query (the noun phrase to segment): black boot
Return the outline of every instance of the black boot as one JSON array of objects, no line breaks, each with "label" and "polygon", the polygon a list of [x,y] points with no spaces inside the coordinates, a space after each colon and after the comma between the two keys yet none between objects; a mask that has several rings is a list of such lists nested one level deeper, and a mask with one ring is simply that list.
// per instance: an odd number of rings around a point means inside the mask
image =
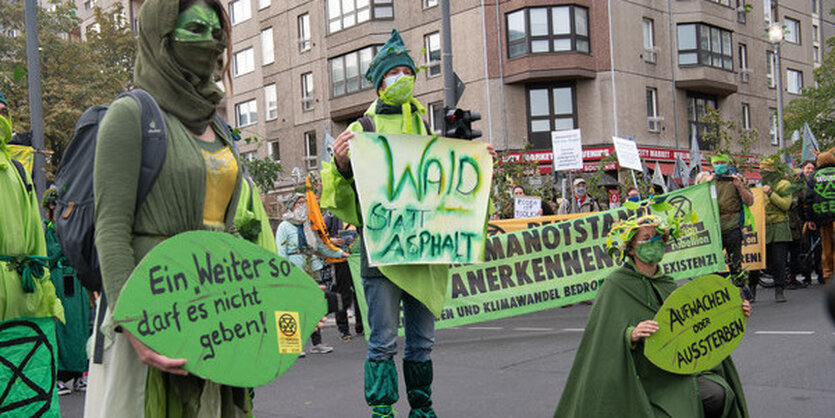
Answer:
[{"label": "black boot", "polygon": [[404,378],[406,385],[408,399],[411,409],[409,418],[438,418],[432,407],[431,394],[431,385],[433,378],[433,369],[431,360],[420,362],[416,362],[404,360],[403,365]]},{"label": "black boot", "polygon": [[777,286],[775,286],[775,298],[777,303],[783,303],[787,302],[787,301],[783,293],[784,288]]}]

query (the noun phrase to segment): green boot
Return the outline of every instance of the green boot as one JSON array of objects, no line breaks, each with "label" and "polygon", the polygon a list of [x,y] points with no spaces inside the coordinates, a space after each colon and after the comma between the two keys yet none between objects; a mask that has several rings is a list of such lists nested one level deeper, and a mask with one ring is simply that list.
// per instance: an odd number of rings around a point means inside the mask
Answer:
[{"label": "green boot", "polygon": [[431,385],[433,378],[433,369],[431,360],[420,362],[416,362],[404,360],[403,365],[404,378],[406,385],[408,401],[411,407],[409,418],[438,418],[432,407],[431,394]]},{"label": "green boot", "polygon": [[393,360],[376,361],[367,359],[365,363],[364,379],[365,381],[365,396],[367,403],[372,409],[372,418],[395,418],[395,413],[392,407],[399,399],[397,384],[397,373],[395,364]]}]

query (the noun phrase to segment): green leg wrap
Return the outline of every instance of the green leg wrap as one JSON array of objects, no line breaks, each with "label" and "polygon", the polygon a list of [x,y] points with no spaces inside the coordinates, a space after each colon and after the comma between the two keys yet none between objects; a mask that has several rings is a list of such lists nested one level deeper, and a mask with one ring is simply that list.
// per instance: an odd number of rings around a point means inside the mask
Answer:
[{"label": "green leg wrap", "polygon": [[395,364],[393,360],[375,361],[368,359],[365,363],[364,379],[365,381],[365,396],[367,403],[372,409],[372,417],[377,418],[392,418],[396,415],[391,406],[396,403],[399,398],[397,384],[397,373]]},{"label": "green leg wrap", "polygon": [[416,362],[404,360],[403,368],[408,400],[411,407],[409,418],[438,418],[432,407],[431,394],[431,385],[433,378],[433,368],[431,360],[420,362]]}]

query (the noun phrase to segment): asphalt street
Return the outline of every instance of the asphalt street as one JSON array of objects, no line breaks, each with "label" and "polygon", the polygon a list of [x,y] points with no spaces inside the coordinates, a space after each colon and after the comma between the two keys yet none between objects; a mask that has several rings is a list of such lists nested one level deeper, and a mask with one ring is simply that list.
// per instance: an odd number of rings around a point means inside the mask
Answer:
[{"label": "asphalt street", "polygon": [[[572,363],[591,307],[579,305],[570,308],[553,310],[458,328],[438,330],[433,358],[435,369],[433,398],[438,416],[445,417],[552,417]],[[788,304],[775,304],[772,290],[761,289],[746,335],[733,356],[743,383],[751,417],[831,418],[835,408],[835,327],[825,312],[823,286],[787,291]],[[324,341],[336,348],[333,353],[302,358],[280,379],[256,390],[255,411],[257,417],[306,418],[331,417],[368,417],[370,412],[363,399],[363,362],[365,358],[365,341],[359,338],[347,343],[339,341],[336,328],[326,328],[323,332]],[[82,416],[83,395],[75,393],[61,398],[61,409],[65,417]],[[399,416],[406,417],[409,410],[401,377],[400,386],[401,399],[397,405]]]}]

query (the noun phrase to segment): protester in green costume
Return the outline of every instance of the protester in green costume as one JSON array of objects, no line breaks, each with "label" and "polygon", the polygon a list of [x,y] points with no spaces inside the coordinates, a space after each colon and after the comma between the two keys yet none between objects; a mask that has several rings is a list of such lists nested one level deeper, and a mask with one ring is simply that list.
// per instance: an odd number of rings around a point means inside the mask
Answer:
[{"label": "protester in green costume", "polygon": [[[767,267],[774,279],[775,299],[778,303],[786,302],[784,291],[786,284],[786,267],[792,236],[787,214],[792,202],[792,185],[786,178],[787,167],[783,164],[779,156],[774,155],[763,159],[760,163],[760,169],[762,177],[763,192],[766,196],[765,208],[766,216],[766,253]],[[759,275],[752,278],[752,288],[756,288]]]},{"label": "protester in green costume", "polygon": [[[712,370],[695,375],[679,375],[666,372],[653,364],[643,355],[644,339],[658,330],[658,324],[651,320],[660,308],[664,301],[676,288],[676,283],[659,268],[669,237],[677,235],[676,221],[672,227],[655,215],[637,215],[614,226],[609,243],[612,255],[618,254],[625,262],[624,266],[615,271],[604,280],[591,312],[570,373],[554,416],[563,418],[622,417],[748,417],[747,407],[738,374],[730,357]],[[743,305],[746,316],[750,314],[750,305],[746,300]]]},{"label": "protester in green costume", "polygon": [[[397,387],[397,373],[393,358],[397,351],[396,342],[399,309],[403,303],[406,335],[403,368],[407,395],[411,409],[409,417],[435,417],[431,399],[433,372],[430,354],[434,341],[434,317],[440,317],[446,292],[448,267],[441,265],[398,265],[369,268],[363,245],[361,274],[368,307],[367,318],[370,330],[369,344],[365,366],[365,397],[374,417],[394,417],[393,405],[399,398]],[[374,85],[379,97],[364,114],[373,124],[376,132],[430,135],[420,116],[427,111],[412,95],[416,68],[399,33],[394,29],[390,38],[379,50],[371,62],[365,76]],[[363,132],[363,124],[357,120],[338,136],[333,145],[335,164],[323,163],[322,176],[323,189],[321,205],[343,221],[355,225],[361,232],[362,224],[358,200],[352,186],[353,176],[348,155],[349,143],[355,132]]]},{"label": "protester in green costume", "polygon": [[46,243],[49,260],[50,277],[63,306],[67,324],[56,324],[56,331],[58,350],[58,385],[59,395],[68,394],[73,391],[86,391],[86,378],[82,375],[88,370],[88,359],[86,351],[86,346],[90,333],[90,324],[91,302],[87,291],[75,275],[73,268],[69,265],[63,254],[55,227],[54,220],[55,201],[58,197],[54,187],[46,191],[41,202],[46,211],[45,228]]},{"label": "protester in green costume", "polygon": [[0,322],[23,317],[54,317],[64,322],[64,312],[60,301],[56,296],[54,287],[49,278],[48,262],[45,236],[42,228],[38,202],[29,173],[23,170],[24,180],[12,161],[7,144],[11,140],[12,132],[11,113],[5,97],[0,92],[0,215],[0,286]]},{"label": "protester in green costume", "polygon": [[135,211],[136,190],[140,173],[141,135],[139,107],[131,98],[119,99],[111,105],[99,127],[94,174],[96,241],[107,302],[104,324],[95,332],[102,332],[107,339],[102,364],[91,364],[85,410],[85,417],[186,417],[209,416],[239,417],[251,414],[251,399],[246,388],[228,387],[190,375],[182,368],[186,360],[168,358],[156,353],[128,333],[116,329],[111,312],[118,302],[122,288],[136,265],[147,252],[167,238],[186,231],[198,230],[235,231],[233,220],[240,197],[241,179],[240,163],[234,154],[232,139],[227,137],[226,128],[215,121],[216,108],[224,94],[216,83],[219,73],[228,76],[228,63],[220,72],[217,62],[230,40],[230,26],[224,5],[216,0],[204,1],[150,0],[140,8],[137,53],[134,75],[135,84],[152,95],[163,111],[168,135],[166,160],[152,188],[140,207]]}]

